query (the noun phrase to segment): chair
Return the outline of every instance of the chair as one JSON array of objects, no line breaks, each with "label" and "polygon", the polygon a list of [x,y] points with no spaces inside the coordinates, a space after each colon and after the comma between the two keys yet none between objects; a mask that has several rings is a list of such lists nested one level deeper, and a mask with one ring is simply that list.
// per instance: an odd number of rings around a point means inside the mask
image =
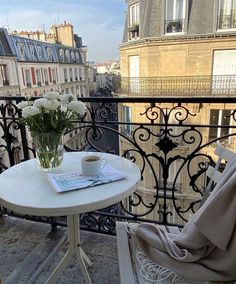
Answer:
[{"label": "chair", "polygon": [[[117,222],[116,225],[117,243],[119,263],[120,275],[121,284],[131,284],[152,283],[141,279],[141,277],[138,272],[136,268],[137,268],[137,264],[135,262],[135,255],[132,254],[134,250],[131,243],[127,229],[127,222]],[[206,200],[215,184],[220,181],[222,174],[219,170],[220,165],[224,159],[224,161],[229,162],[232,158],[236,157],[236,153],[233,152],[225,148],[220,145],[218,145],[215,150],[215,153],[218,157],[215,167],[209,166],[206,173],[210,180],[205,190],[200,206],[201,207]],[[168,232],[176,234],[179,233],[179,228],[172,226],[166,226],[165,228]],[[172,283],[168,281],[169,282],[160,282],[164,284],[167,283]],[[138,225],[134,223],[130,227]],[[196,282],[186,282],[189,283],[196,283]],[[207,282],[202,282],[203,284]],[[201,282],[197,282],[197,283],[201,283]]]}]

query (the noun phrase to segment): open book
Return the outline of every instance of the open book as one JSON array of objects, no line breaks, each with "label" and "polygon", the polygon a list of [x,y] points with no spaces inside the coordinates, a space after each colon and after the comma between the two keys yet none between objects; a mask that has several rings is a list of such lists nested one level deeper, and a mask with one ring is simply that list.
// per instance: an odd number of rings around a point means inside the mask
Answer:
[{"label": "open book", "polygon": [[80,173],[76,172],[75,173],[55,174],[48,173],[48,179],[50,183],[57,192],[66,192],[68,191],[81,189],[94,186],[119,180],[127,178],[127,174],[115,169],[111,166],[110,165],[106,165],[102,170],[98,176],[84,176]]}]

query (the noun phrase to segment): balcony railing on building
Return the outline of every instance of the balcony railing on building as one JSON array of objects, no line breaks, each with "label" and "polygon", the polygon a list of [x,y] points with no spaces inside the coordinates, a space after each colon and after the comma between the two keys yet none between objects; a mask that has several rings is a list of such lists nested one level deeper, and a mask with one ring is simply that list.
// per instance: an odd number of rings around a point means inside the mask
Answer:
[{"label": "balcony railing on building", "polygon": [[129,40],[136,39],[140,38],[139,37],[139,24],[136,24],[132,25],[132,26],[128,28],[129,38]]},{"label": "balcony railing on building", "polygon": [[3,86],[9,86],[9,80],[3,80]]},{"label": "balcony railing on building", "polygon": [[174,19],[172,20],[166,20],[165,23],[165,33],[183,33],[184,31],[185,19]]},{"label": "balcony railing on building", "polygon": [[[81,144],[85,143],[84,149],[91,151],[103,151],[123,156],[135,162],[140,168],[142,179],[135,194],[120,203],[96,212],[85,213],[81,217],[81,226],[87,229],[111,234],[115,232],[115,220],[153,221],[163,224],[174,224],[183,225],[197,209],[200,202],[207,182],[205,172],[209,164],[215,165],[215,158],[213,153],[217,142],[236,150],[236,97],[196,97],[191,96],[181,97],[133,97],[128,98],[116,97],[103,97],[79,98],[87,104],[88,108],[87,117],[81,122],[75,122],[74,128],[65,136],[69,138],[64,146],[67,151],[75,151],[81,148]],[[25,98],[19,97],[0,97],[0,172],[19,162],[34,157],[34,151],[27,129],[17,122],[21,114],[16,104]],[[27,216],[20,216],[43,222],[50,222],[52,226],[65,224],[64,219]],[[2,207],[2,213],[16,215],[15,211],[11,213]]]},{"label": "balcony railing on building", "polygon": [[236,29],[236,14],[234,13],[227,15],[222,15],[218,16],[218,29],[221,30],[221,29],[225,30],[232,29]]},{"label": "balcony railing on building", "polygon": [[234,96],[236,93],[236,75],[219,75],[215,76],[179,76],[157,77],[119,77],[112,79],[115,83],[115,87],[118,93],[125,96],[129,95],[142,96],[187,96],[185,97],[194,96],[228,96]]}]

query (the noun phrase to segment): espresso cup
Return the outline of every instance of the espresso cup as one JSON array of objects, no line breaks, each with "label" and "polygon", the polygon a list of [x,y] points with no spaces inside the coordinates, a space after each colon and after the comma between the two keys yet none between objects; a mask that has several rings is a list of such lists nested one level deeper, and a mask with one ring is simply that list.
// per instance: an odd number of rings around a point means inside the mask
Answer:
[{"label": "espresso cup", "polygon": [[106,164],[107,163],[106,159],[99,157],[101,156],[94,155],[90,155],[82,158],[81,163],[81,167],[82,175],[87,176],[95,176],[99,175],[99,174]]}]

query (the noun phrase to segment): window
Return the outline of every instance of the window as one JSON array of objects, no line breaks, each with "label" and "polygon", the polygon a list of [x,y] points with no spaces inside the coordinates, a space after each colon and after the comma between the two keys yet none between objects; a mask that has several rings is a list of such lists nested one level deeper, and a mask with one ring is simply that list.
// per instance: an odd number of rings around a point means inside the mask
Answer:
[{"label": "window", "polygon": [[9,82],[7,72],[7,65],[3,64],[1,64],[0,67],[0,81],[2,81],[3,86],[9,86]]},{"label": "window", "polygon": [[64,50],[62,49],[59,50],[60,60],[63,61],[64,61],[65,57],[64,59]]},{"label": "window", "polygon": [[129,68],[130,86],[130,91],[134,93],[138,93],[139,91],[139,57],[138,55],[132,55],[134,56],[129,56]]},{"label": "window", "polygon": [[83,87],[84,86],[80,85],[80,96],[83,97]]},{"label": "window", "polygon": [[42,56],[42,47],[41,46],[37,46],[38,57],[41,58]]},{"label": "window", "polygon": [[219,3],[218,23],[218,29],[225,29],[225,30],[229,29],[236,28],[236,1],[234,0],[220,0]]},{"label": "window", "polygon": [[231,49],[233,50],[228,49],[230,50],[216,50],[215,49],[213,58],[212,83],[212,93],[215,94],[234,95],[236,91],[236,84],[234,78],[234,77],[236,73],[236,50]]},{"label": "window", "polygon": [[65,82],[68,82],[68,75],[67,68],[64,68],[63,72],[64,70],[64,78]]},{"label": "window", "polygon": [[128,123],[124,125],[124,130],[125,134],[130,135],[131,135],[132,127],[129,123],[133,122],[132,121],[132,111],[131,107],[127,106],[123,106],[124,120],[125,123]]},{"label": "window", "polygon": [[56,69],[52,69],[52,78],[54,85],[56,82]]},{"label": "window", "polygon": [[19,49],[20,60],[24,60],[25,58],[25,47],[23,43],[18,43],[18,51]]},{"label": "window", "polygon": [[41,76],[40,69],[36,69],[36,78],[38,86],[41,86]]},{"label": "window", "polygon": [[53,58],[52,55],[52,49],[49,47],[47,47],[47,53],[49,62],[50,60],[51,62]]},{"label": "window", "polygon": [[76,50],[75,55],[76,59],[79,60],[79,52],[77,51]]},{"label": "window", "polygon": [[[211,110],[210,111],[210,125],[219,126],[230,126],[231,124],[231,116],[230,116],[232,112],[231,110],[221,110],[213,109]],[[210,141],[217,138],[230,134],[230,128],[218,127],[213,127],[209,129],[209,139]]]},{"label": "window", "polygon": [[82,75],[82,70],[83,69],[79,68],[79,74],[80,80],[83,80]]},{"label": "window", "polygon": [[165,33],[179,33],[184,31],[184,26],[186,15],[186,0],[166,0],[166,14],[165,29]]},{"label": "window", "polygon": [[77,68],[74,68],[74,72],[75,80],[78,81],[78,72]]},{"label": "window", "polygon": [[136,25],[139,25],[139,4],[137,4],[139,3],[135,4],[131,6],[130,5],[129,12],[129,26],[132,27]]},{"label": "window", "polygon": [[37,56],[35,54],[35,50],[34,45],[30,44],[32,45],[29,45],[30,53],[32,57],[33,57]]},{"label": "window", "polygon": [[26,85],[27,87],[31,87],[31,79],[30,70],[25,70]]},{"label": "window", "polygon": [[133,4],[135,5],[131,5],[129,9],[129,27],[128,31],[129,35],[129,40],[135,39],[139,38],[139,4]]},{"label": "window", "polygon": [[66,57],[66,61],[69,62],[70,60],[70,55],[69,50],[66,50],[65,53]]},{"label": "window", "polygon": [[44,75],[45,81],[45,85],[48,85],[49,83],[48,70],[49,69],[44,69]]},{"label": "window", "polygon": [[72,68],[69,68],[69,73],[70,81],[73,82],[73,77]]}]

